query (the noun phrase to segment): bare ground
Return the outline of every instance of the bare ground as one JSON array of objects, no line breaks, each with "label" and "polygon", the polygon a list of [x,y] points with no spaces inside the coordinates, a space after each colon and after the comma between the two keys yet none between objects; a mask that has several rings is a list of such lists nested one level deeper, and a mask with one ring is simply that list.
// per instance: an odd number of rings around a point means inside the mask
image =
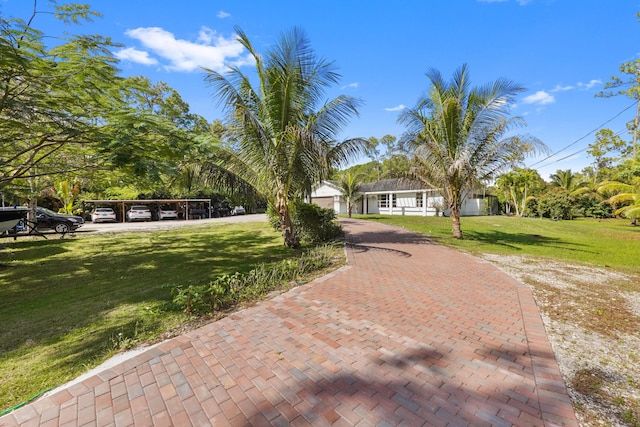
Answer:
[{"label": "bare ground", "polygon": [[640,277],[605,269],[522,256],[486,255],[482,257],[529,286],[532,290],[579,419],[581,426],[640,426]]}]

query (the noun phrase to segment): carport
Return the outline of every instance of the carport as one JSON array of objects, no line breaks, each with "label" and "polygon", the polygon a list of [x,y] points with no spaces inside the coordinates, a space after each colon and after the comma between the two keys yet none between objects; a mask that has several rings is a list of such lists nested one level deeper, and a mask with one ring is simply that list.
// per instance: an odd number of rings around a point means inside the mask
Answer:
[{"label": "carport", "polygon": [[145,205],[149,207],[165,205],[172,205],[179,214],[183,213],[183,219],[188,220],[207,218],[210,216],[211,208],[211,199],[145,199],[143,200],[86,200],[82,202],[83,212],[87,212],[92,207],[112,207],[118,214],[121,222],[125,222],[126,207],[136,205]]}]

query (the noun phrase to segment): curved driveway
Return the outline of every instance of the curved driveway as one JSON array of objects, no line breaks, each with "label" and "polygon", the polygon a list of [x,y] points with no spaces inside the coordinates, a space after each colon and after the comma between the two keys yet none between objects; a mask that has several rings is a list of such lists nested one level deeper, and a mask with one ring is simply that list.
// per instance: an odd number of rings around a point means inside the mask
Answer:
[{"label": "curved driveway", "polygon": [[226,425],[447,426],[533,426],[578,425],[530,289],[484,261],[434,244],[424,238],[398,228],[357,220],[343,220],[348,239],[348,266],[322,278],[159,345],[0,418],[0,425],[138,425],[145,426]]}]

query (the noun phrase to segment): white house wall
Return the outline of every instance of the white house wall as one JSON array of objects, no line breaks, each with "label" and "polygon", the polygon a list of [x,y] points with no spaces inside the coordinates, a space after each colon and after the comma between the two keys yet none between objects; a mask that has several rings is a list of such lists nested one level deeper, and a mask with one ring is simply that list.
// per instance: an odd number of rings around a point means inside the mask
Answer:
[{"label": "white house wall", "polygon": [[378,204],[378,200],[377,196],[373,195],[368,195],[370,196],[366,196],[366,202],[363,209],[366,210],[366,213],[371,214],[379,214],[380,212]]},{"label": "white house wall", "polygon": [[340,196],[342,196],[342,192],[338,189],[332,186],[326,184],[322,184],[312,192],[311,196],[312,198],[317,197]]},{"label": "white house wall", "polygon": [[[434,216],[443,210],[434,206],[442,206],[443,200],[441,196],[434,196],[429,192],[418,192],[408,193],[404,193],[396,193],[396,207],[379,207],[379,200],[380,194],[372,195],[367,195],[368,206],[365,205],[366,213],[371,214],[403,215],[414,216]],[[423,200],[422,207],[417,207],[417,195],[422,194]],[[393,193],[383,193],[389,195],[390,204],[391,202]]]},{"label": "white house wall", "polygon": [[480,198],[475,198],[473,199],[466,199],[461,209],[461,216],[475,216],[484,215],[485,211],[485,200]]},{"label": "white house wall", "polygon": [[[394,192],[367,194],[361,199],[354,203],[352,213],[379,214],[421,216],[434,216],[442,213],[444,206],[444,201],[441,195],[434,195],[433,191],[400,191],[396,193],[396,207],[391,207],[383,208],[379,207],[379,196],[382,194],[388,194],[390,205]],[[333,206],[336,214],[347,215],[347,205],[346,200],[342,195],[342,191],[337,187],[323,183],[311,193],[311,201],[315,198],[330,197],[334,198]],[[483,198],[477,199],[467,199],[463,205],[461,211],[461,215],[466,216],[485,215],[485,202]],[[418,207],[416,199],[418,194],[422,195],[422,207]]]}]

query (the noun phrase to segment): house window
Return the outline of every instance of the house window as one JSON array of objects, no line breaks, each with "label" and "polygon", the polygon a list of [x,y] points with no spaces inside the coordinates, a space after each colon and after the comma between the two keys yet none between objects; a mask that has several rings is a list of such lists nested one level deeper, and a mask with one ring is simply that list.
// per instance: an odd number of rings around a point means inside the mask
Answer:
[{"label": "house window", "polygon": [[[378,203],[380,208],[389,208],[389,195],[387,194],[381,194],[378,199]],[[397,196],[396,194],[392,194],[391,201],[391,206],[395,208],[396,206],[397,208]]]},{"label": "house window", "polygon": [[416,207],[421,208],[423,207],[423,194],[421,193],[417,193],[416,196]]}]

